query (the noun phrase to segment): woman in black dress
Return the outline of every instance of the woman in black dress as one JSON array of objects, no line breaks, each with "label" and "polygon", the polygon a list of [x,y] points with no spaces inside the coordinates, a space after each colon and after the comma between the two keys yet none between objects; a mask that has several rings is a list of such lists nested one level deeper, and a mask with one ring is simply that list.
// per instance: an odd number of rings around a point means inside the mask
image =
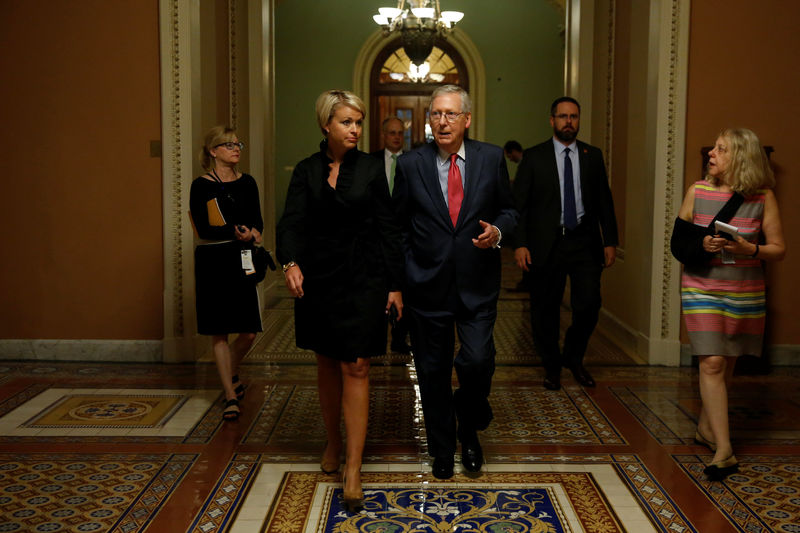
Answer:
[{"label": "woman in black dress", "polygon": [[368,380],[369,358],[386,352],[386,316],[392,305],[402,317],[401,280],[404,266],[400,241],[400,228],[395,218],[382,162],[357,149],[366,108],[358,96],[346,91],[326,91],[316,101],[317,120],[324,136],[319,151],[297,165],[291,178],[284,211],[277,228],[277,255],[282,264],[288,289],[295,298],[296,343],[298,347],[312,350],[317,353],[319,397],[328,440],[321,461],[321,469],[329,474],[338,470],[342,445],[340,421],[343,412],[347,437],[345,472],[343,480],[345,505],[352,511],[360,507],[362,498],[360,469],[367,428],[369,384]]},{"label": "woman in black dress", "polygon": [[[263,226],[257,185],[253,177],[239,172],[237,168],[244,145],[238,139],[235,130],[222,126],[216,126],[207,133],[200,156],[202,166],[208,173],[193,180],[190,193],[191,216],[199,239],[195,252],[196,305],[198,333],[212,336],[212,345],[218,372],[225,392],[226,404],[222,417],[226,420],[237,420],[239,415],[239,401],[244,395],[244,386],[238,378],[238,364],[253,343],[257,332],[262,331],[256,276],[252,263],[254,244],[261,243]],[[228,337],[232,333],[240,333],[229,346]]]}]

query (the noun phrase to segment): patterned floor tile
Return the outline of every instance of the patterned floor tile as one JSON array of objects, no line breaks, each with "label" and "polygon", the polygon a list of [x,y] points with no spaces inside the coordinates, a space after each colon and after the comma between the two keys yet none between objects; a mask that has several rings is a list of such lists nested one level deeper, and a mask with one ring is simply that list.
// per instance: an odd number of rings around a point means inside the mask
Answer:
[{"label": "patterned floor tile", "polygon": [[[480,433],[484,444],[565,444],[569,445],[608,444],[626,444],[621,435],[600,409],[580,387],[565,387],[558,391],[546,391],[537,386],[495,386],[490,397],[496,418],[488,429]],[[317,389],[314,385],[278,386],[269,388],[266,399],[255,421],[244,438],[243,443],[279,446],[297,442],[298,436],[303,435],[303,442],[319,449],[325,441],[325,432],[321,422]],[[419,407],[414,389],[409,383],[401,386],[372,386],[370,390],[370,409],[367,445],[386,444],[412,445],[419,443]]]},{"label": "patterned floor tile", "polygon": [[29,532],[64,531],[66,526],[72,531],[99,531],[135,533],[143,531],[180,482],[198,456],[191,454],[129,454],[0,454],[0,532]]},{"label": "patterned floor tile", "polygon": [[797,456],[736,455],[740,463],[738,472],[729,476],[722,482],[709,482],[702,470],[711,457],[692,455],[673,455],[674,458],[688,475],[740,532],[776,532],[797,533],[800,529],[800,461]]}]

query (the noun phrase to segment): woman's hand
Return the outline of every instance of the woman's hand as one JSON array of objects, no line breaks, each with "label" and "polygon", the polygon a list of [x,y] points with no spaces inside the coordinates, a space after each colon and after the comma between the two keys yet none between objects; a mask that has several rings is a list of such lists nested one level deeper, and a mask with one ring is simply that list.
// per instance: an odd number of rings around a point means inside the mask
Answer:
[{"label": "woman's hand", "polygon": [[255,228],[253,228],[249,231],[251,231],[251,235],[255,242],[255,244],[260,245],[262,244],[262,234]]},{"label": "woman's hand", "polygon": [[402,318],[403,314],[403,306],[402,295],[401,291],[393,291],[388,293],[386,308],[385,307],[387,315],[392,305],[396,308],[397,312],[397,317],[398,319]]},{"label": "woman's hand", "polygon": [[703,239],[703,249],[708,252],[713,253],[719,253],[727,243],[732,242],[718,235],[706,235]]},{"label": "woman's hand", "polygon": [[241,225],[234,225],[235,235],[237,240],[241,241],[248,242],[254,238],[253,231],[258,231],[254,229],[250,229],[245,226]]},{"label": "woman's hand", "polygon": [[746,240],[739,235],[736,235],[736,240],[734,241],[727,240],[723,248],[727,252],[738,255],[745,255],[750,256],[754,254],[756,250],[756,245]]},{"label": "woman's hand", "polygon": [[301,271],[300,267],[295,264],[288,268],[284,273],[286,285],[290,293],[293,297],[302,298],[304,294],[302,286],[304,278]]}]

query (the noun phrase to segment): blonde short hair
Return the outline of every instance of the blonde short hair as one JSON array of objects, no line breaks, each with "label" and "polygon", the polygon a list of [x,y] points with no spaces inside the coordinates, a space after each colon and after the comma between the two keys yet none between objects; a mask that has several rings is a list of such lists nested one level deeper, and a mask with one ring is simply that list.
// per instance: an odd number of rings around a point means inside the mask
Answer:
[{"label": "blonde short hair", "polygon": [[203,169],[209,171],[215,168],[215,158],[211,155],[210,150],[219,145],[227,142],[231,142],[238,138],[235,129],[224,125],[218,125],[211,128],[205,135],[203,145],[200,151],[199,156],[200,163]]},{"label": "blonde short hair", "polygon": [[362,115],[362,120],[366,115],[366,108],[364,103],[358,96],[351,92],[342,90],[329,90],[322,93],[317,99],[315,105],[318,123],[323,135],[327,135],[326,128],[338,107],[343,105],[358,110]]},{"label": "blonde short hair", "polygon": [[[717,136],[724,138],[728,143],[730,158],[725,177],[732,176],[729,181],[731,188],[745,196],[752,195],[762,188],[772,188],[775,184],[774,174],[766,154],[757,135],[751,130],[744,128],[726,128]],[[717,187],[721,182],[720,178],[706,175],[705,180]]]}]

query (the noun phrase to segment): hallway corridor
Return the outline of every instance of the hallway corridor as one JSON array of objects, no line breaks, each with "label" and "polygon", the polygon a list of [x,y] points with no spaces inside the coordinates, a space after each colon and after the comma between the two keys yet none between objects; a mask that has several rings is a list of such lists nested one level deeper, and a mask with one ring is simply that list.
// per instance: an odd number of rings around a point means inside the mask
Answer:
[{"label": "hallway corridor", "polygon": [[734,443],[742,469],[723,482],[709,483],[701,470],[710,452],[692,443],[699,403],[696,368],[654,368],[637,363],[596,332],[586,362],[598,383],[597,389],[583,389],[564,371],[562,390],[546,392],[541,385],[543,374],[530,342],[526,297],[504,288],[496,331],[498,365],[491,397],[496,419],[481,435],[487,462],[479,475],[465,475],[458,462],[454,479],[442,482],[432,477],[410,358],[394,354],[372,360],[371,412],[364,469],[365,513],[347,517],[339,501],[339,476],[320,473],[318,462],[325,438],[318,409],[313,356],[293,348],[292,300],[278,297],[265,315],[265,330],[239,372],[247,387],[239,422],[222,423],[223,402],[213,363],[205,361],[187,365],[0,362],[0,532],[331,532],[637,532],[800,532],[800,400],[798,368],[775,368],[766,376],[737,376],[730,406]]}]

